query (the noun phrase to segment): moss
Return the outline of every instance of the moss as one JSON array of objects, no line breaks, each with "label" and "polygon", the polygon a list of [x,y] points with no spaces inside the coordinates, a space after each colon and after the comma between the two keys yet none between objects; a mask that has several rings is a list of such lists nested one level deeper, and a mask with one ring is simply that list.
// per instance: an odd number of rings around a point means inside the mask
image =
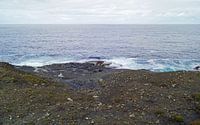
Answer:
[{"label": "moss", "polygon": [[29,123],[24,123],[24,125],[35,125],[35,123],[33,122],[27,122]]},{"label": "moss", "polygon": [[[43,124],[89,124],[92,120],[96,124],[138,124],[142,122],[144,124],[153,124],[152,121],[159,118],[158,124],[162,123],[166,121],[166,124],[170,123],[174,124],[178,124],[184,121],[183,116],[179,115],[170,118],[170,121],[168,121],[168,117],[170,112],[165,111],[164,106],[168,107],[174,105],[170,109],[180,113],[191,113],[187,109],[188,104],[185,104],[183,98],[179,99],[178,97],[182,97],[183,93],[185,89],[177,95],[177,100],[173,103],[169,103],[163,98],[155,97],[158,98],[158,102],[152,103],[146,103],[145,97],[147,97],[144,93],[144,99],[140,99],[141,96],[136,92],[144,88],[137,86],[137,81],[133,85],[132,83],[125,85],[121,85],[124,81],[127,76],[122,74],[119,79],[115,80],[116,82],[110,84],[110,80],[106,81],[107,79],[103,82],[105,88],[101,90],[83,90],[75,91],[68,87],[68,85],[60,84],[55,82],[30,73],[26,73],[10,67],[9,68],[3,67],[2,68],[0,63],[0,108],[0,124],[28,124],[26,125]],[[160,90],[154,89],[148,89],[150,95],[155,96],[152,94],[156,93],[160,94]],[[127,117],[127,112],[133,111],[137,115],[133,118]],[[154,115],[149,117],[153,119],[151,121],[145,117],[150,115],[146,111],[153,111]],[[139,114],[144,107],[145,109],[145,116],[140,118],[138,114]],[[155,83],[157,89],[157,85],[165,80],[156,81],[152,77],[152,84]],[[200,100],[200,94],[196,93],[194,97],[196,100]],[[179,102],[184,106],[185,110],[184,111],[177,109],[180,107]],[[192,125],[198,125],[198,121],[194,121]],[[186,93],[195,89],[189,88]],[[93,94],[94,95],[98,95],[100,98],[94,98]],[[123,106],[117,107],[121,103],[125,104]],[[137,80],[142,83],[143,83],[143,79],[140,81],[139,77]],[[165,104],[162,99],[167,102],[165,106]],[[144,84],[139,83],[138,82],[139,86]],[[113,106],[109,108],[108,104]],[[132,74],[128,74],[129,77]],[[115,78],[119,78],[116,75]],[[135,90],[136,86],[138,90]],[[146,108],[146,106],[152,106]],[[87,117],[90,119],[85,119]],[[129,98],[131,99],[129,102]],[[151,116],[152,112],[150,112]]]},{"label": "moss", "polygon": [[[70,97],[75,101],[74,97],[69,89],[67,85],[56,83],[47,79],[28,73],[27,73],[14,69],[14,67],[5,65],[6,66],[1,66],[1,62],[0,64],[0,107],[4,107],[0,109],[0,114],[2,114],[0,118],[0,123],[2,122],[5,124],[15,124],[11,122],[22,124],[20,123],[24,120],[28,122],[26,123],[32,125],[36,123],[30,121],[36,121],[39,123],[49,124],[51,121],[47,118],[50,117],[50,116],[43,118],[44,113],[49,112],[52,114],[60,113],[60,117],[66,118],[67,117],[74,117],[75,114],[70,113],[66,115],[66,112],[68,112],[71,103],[68,104],[69,101],[66,99]],[[78,112],[76,106],[76,105],[70,109],[75,111],[73,112]],[[58,110],[57,106],[60,109],[64,109],[62,110]],[[57,116],[52,116],[54,118]],[[10,120],[11,115],[12,119]],[[36,120],[39,119],[39,121]]]},{"label": "moss", "polygon": [[194,101],[198,101],[199,103],[200,99],[200,93],[196,93],[192,95],[194,96],[192,97],[196,100]]},{"label": "moss", "polygon": [[105,118],[101,116],[97,116],[92,120],[94,120],[96,124],[102,124],[102,123],[105,119]]},{"label": "moss", "polygon": [[164,116],[165,112],[161,110],[156,110],[155,112],[156,116]]},{"label": "moss", "polygon": [[40,82],[40,84],[44,83],[48,82],[47,81],[41,78],[40,78],[37,76],[32,75],[28,74],[24,74],[23,76],[22,74],[22,78],[28,82],[31,83],[35,84],[39,84]]},{"label": "moss", "polygon": [[174,121],[179,122],[183,122],[184,121],[184,117],[181,115],[174,115],[173,118]]},{"label": "moss", "polygon": [[5,77],[4,77],[0,80],[3,82],[8,83],[12,83],[16,81],[14,77],[11,77],[7,76]]},{"label": "moss", "polygon": [[117,103],[118,104],[123,102],[123,99],[121,98],[114,98],[113,101],[113,103]]},{"label": "moss", "polygon": [[200,125],[200,119],[193,121],[189,124],[192,125]]}]

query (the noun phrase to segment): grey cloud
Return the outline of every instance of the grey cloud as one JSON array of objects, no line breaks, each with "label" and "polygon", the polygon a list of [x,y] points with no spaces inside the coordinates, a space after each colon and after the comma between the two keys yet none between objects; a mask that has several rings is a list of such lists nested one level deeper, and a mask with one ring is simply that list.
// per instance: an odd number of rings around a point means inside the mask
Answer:
[{"label": "grey cloud", "polygon": [[168,1],[160,0],[100,0],[0,0],[0,23],[200,23],[200,21],[196,17],[200,16],[200,0],[166,0]]}]

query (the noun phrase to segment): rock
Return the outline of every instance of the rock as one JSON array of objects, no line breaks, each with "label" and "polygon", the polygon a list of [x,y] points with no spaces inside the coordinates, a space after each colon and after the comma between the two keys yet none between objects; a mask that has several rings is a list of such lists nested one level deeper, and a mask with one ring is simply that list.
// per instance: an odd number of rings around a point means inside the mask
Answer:
[{"label": "rock", "polygon": [[92,59],[96,59],[100,60],[102,58],[100,57],[95,56],[91,56],[87,58]]},{"label": "rock", "polygon": [[157,119],[156,124],[159,124],[161,122],[158,120]]},{"label": "rock", "polygon": [[131,118],[135,117],[135,114],[133,113],[134,114],[130,114],[129,117]]},{"label": "rock", "polygon": [[166,97],[169,99],[171,99],[173,97],[170,95]]},{"label": "rock", "polygon": [[145,112],[142,112],[143,117],[145,114]]},{"label": "rock", "polygon": [[[33,72],[37,73],[42,72],[48,72],[46,69],[35,67]],[[23,67],[23,70],[28,71],[28,69],[24,69]]]},{"label": "rock", "polygon": [[92,124],[96,123],[92,120],[91,123]]},{"label": "rock", "polygon": [[48,112],[44,115],[46,116],[49,116],[50,114]]},{"label": "rock", "polygon": [[103,61],[90,61],[86,63],[92,64],[96,66],[103,66],[103,67],[111,65],[111,63]]},{"label": "rock", "polygon": [[176,84],[172,84],[172,87],[175,88],[176,86]]},{"label": "rock", "polygon": [[193,69],[196,70],[200,70],[200,66],[197,66]]},{"label": "rock", "polygon": [[39,86],[37,85],[39,84],[34,84],[35,87]]},{"label": "rock", "polygon": [[109,104],[108,108],[112,108],[111,104],[110,106]]},{"label": "rock", "polygon": [[67,98],[67,100],[72,102],[74,101],[70,98]]},{"label": "rock", "polygon": [[97,105],[99,106],[103,105],[101,102]]},{"label": "rock", "polygon": [[103,82],[103,79],[99,79],[99,82]]},{"label": "rock", "polygon": [[62,73],[61,72],[58,76],[58,77],[63,78],[64,77]]},{"label": "rock", "polygon": [[99,96],[94,95],[93,98],[98,98]]},{"label": "rock", "polygon": [[9,114],[9,119],[12,120],[12,116],[10,115]]}]

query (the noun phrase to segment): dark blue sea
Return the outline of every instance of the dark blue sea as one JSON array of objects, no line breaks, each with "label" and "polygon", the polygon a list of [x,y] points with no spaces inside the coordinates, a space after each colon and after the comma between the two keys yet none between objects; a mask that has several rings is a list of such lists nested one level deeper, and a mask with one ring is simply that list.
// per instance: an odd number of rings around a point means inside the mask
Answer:
[{"label": "dark blue sea", "polygon": [[111,67],[130,69],[145,69],[158,72],[162,72],[184,70],[193,70],[194,66],[200,65],[200,25],[0,25],[0,61],[4,61],[13,64],[18,65],[39,66],[56,63],[79,62],[83,62],[100,59],[112,63]]}]

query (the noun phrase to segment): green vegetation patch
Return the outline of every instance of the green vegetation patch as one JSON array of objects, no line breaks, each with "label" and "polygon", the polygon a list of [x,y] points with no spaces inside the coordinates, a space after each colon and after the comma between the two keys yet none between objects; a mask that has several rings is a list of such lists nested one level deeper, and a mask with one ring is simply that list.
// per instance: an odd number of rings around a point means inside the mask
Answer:
[{"label": "green vegetation patch", "polygon": [[200,99],[200,93],[196,93],[192,95],[194,96],[192,97],[196,100],[194,101],[198,101],[199,103]]},{"label": "green vegetation patch", "polygon": [[163,110],[159,110],[159,109],[155,111],[155,115],[158,116],[164,116],[165,112]]},{"label": "green vegetation patch", "polygon": [[173,118],[174,121],[179,122],[183,122],[184,121],[184,117],[181,115],[174,115]]}]

